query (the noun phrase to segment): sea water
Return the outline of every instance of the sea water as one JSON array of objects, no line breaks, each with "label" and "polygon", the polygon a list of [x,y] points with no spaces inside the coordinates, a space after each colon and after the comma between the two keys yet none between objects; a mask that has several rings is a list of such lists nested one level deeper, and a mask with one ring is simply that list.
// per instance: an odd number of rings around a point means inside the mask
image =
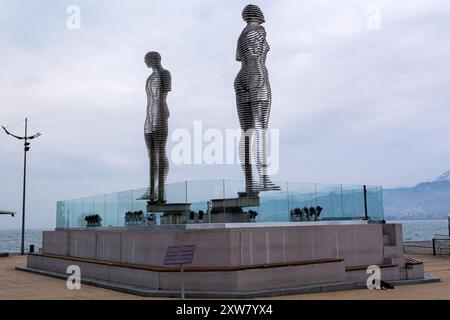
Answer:
[{"label": "sea water", "polygon": [[[448,227],[448,219],[443,219],[441,220],[399,220],[387,221],[394,223],[401,223],[403,226],[403,237],[404,241],[414,241],[431,240],[436,234],[447,235],[447,237],[449,232]],[[0,230],[0,253],[5,252],[16,253],[20,252],[21,234],[21,230]],[[42,245],[42,235],[43,229],[28,229],[25,234],[25,251],[28,252],[30,244],[34,244],[36,252]]]}]

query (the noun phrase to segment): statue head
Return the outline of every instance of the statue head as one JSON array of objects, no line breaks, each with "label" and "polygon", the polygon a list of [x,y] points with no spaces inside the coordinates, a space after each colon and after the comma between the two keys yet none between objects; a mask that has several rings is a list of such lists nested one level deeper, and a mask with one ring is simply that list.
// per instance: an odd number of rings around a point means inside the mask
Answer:
[{"label": "statue head", "polygon": [[150,68],[155,67],[157,67],[161,65],[161,57],[159,53],[154,51],[149,51],[145,56],[145,61],[146,65]]},{"label": "statue head", "polygon": [[261,10],[257,5],[249,4],[243,9],[242,13],[242,17],[245,22],[257,22],[261,24],[265,22],[264,16]]}]

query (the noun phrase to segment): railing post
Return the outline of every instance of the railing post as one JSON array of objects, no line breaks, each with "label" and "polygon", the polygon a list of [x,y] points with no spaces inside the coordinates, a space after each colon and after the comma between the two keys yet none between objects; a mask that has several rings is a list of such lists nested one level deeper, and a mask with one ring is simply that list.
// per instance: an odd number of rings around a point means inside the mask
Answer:
[{"label": "railing post", "polygon": [[450,238],[450,213],[448,216],[448,235]]},{"label": "railing post", "polygon": [[69,227],[73,227],[73,224],[72,226],[74,219],[75,221],[75,213],[76,215],[75,206],[75,198],[72,202],[72,216],[69,218],[71,218],[68,224]]},{"label": "railing post", "polygon": [[188,224],[189,220],[189,216],[190,212],[189,214],[187,207],[188,199],[188,181],[185,181],[185,224]]},{"label": "railing post", "polygon": [[226,195],[225,188],[225,181],[226,180],[222,179],[222,196],[223,200],[222,198],[223,208],[223,223],[226,223],[226,214],[225,210],[226,212],[225,199],[225,193]]},{"label": "railing post", "polygon": [[207,209],[208,219],[208,223],[211,223],[211,202],[209,201],[207,201]]},{"label": "railing post", "polygon": [[[82,215],[86,214],[85,213],[84,208],[84,198],[81,198],[82,208],[81,216]],[[77,223],[78,225],[78,220]]]},{"label": "railing post", "polygon": [[363,185],[364,201],[365,218],[365,220],[368,220],[368,215],[367,198],[367,190],[366,185]]},{"label": "railing post", "polygon": [[316,208],[318,204],[317,199],[318,199],[317,196],[317,183],[314,183],[314,189],[315,203]]},{"label": "railing post", "polygon": [[117,208],[116,212],[117,216],[117,226],[121,225],[120,224],[119,218],[120,214],[120,207],[119,209],[120,203],[120,194],[121,193],[117,192]]},{"label": "railing post", "polygon": [[290,183],[286,182],[287,199],[287,216],[288,220],[286,221],[289,221],[290,215],[290,207],[291,209],[290,203],[289,188],[289,184]]},{"label": "railing post", "polygon": [[107,223],[106,225],[107,218],[107,194],[104,194],[104,222],[106,227]]}]

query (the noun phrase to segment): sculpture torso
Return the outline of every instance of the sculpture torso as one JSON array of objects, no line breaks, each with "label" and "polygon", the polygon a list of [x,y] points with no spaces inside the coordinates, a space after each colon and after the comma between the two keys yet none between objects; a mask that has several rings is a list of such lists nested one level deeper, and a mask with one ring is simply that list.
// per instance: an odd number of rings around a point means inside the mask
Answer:
[{"label": "sculpture torso", "polygon": [[266,40],[266,33],[264,27],[260,25],[250,23],[245,27],[240,36],[237,43],[236,60],[241,62],[241,69],[236,78],[235,86],[240,87],[240,89],[254,91],[252,97],[250,97],[262,101],[270,101],[270,87],[267,69],[265,65],[267,54],[270,48]]},{"label": "sculpture torso", "polygon": [[241,34],[238,40],[237,53],[237,60],[242,62],[244,66],[256,60],[263,65],[265,64],[267,54],[270,48],[266,40],[266,33],[264,27],[260,25],[254,24],[248,24],[244,29]]},{"label": "sculpture torso", "polygon": [[170,91],[170,72],[161,68],[154,70],[152,74],[148,77],[146,84],[147,102],[147,115],[145,125],[145,132],[147,133],[159,131],[166,129],[168,124],[169,111],[166,100],[168,91]]}]

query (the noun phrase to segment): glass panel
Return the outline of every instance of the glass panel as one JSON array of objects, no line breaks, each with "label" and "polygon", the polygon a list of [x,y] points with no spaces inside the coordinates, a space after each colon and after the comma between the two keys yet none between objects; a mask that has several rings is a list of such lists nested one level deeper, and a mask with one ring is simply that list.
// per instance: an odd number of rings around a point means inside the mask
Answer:
[{"label": "glass panel", "polygon": [[318,200],[316,190],[317,186],[313,183],[287,183],[288,193],[288,198],[289,218],[295,221],[299,220],[290,217],[290,211],[297,208],[300,209],[314,207],[318,206]]},{"label": "glass panel", "polygon": [[86,197],[80,199],[81,207],[80,215],[79,213],[75,218],[74,223],[74,227],[77,228],[81,228],[86,227],[86,223],[85,218],[86,216],[94,214],[94,197]]},{"label": "glass panel", "polygon": [[364,196],[364,191],[363,186],[359,186],[358,188],[354,190],[354,192],[353,196],[355,199],[355,215],[356,217],[360,217],[362,220],[365,216]]},{"label": "glass panel", "polygon": [[[302,221],[315,219],[314,215],[291,215],[291,210],[309,208],[319,206],[323,209],[320,216],[321,220],[341,220],[364,219],[365,215],[363,185],[341,185],[306,183],[295,183],[277,182],[276,185],[280,186],[281,190],[259,192],[259,204],[251,207],[241,207],[241,212],[234,207],[214,208],[216,213],[209,215],[211,208],[211,199],[238,199],[238,193],[245,191],[245,181],[233,180],[207,180],[172,183],[167,185],[166,194],[167,203],[191,203],[191,211],[195,212],[192,220],[189,211],[183,219],[172,220],[178,223],[240,222],[271,222]],[[146,213],[146,200],[136,200],[145,193],[146,188],[132,190],[57,202],[56,223],[57,228],[82,228],[87,226],[84,219],[87,215],[98,214],[102,217],[102,227],[125,226],[125,211],[142,211]],[[367,205],[369,220],[379,221],[383,219],[383,209],[382,188],[378,186],[367,186]],[[158,213],[156,222],[160,224],[160,216],[164,213]],[[251,220],[252,211],[257,213],[255,219]],[[203,211],[203,219],[199,219],[199,211]]]},{"label": "glass panel", "polygon": [[109,226],[107,227],[119,226],[121,225],[119,219],[119,212],[118,201],[119,197],[118,193],[111,193],[105,195],[105,219],[102,224],[102,226]]},{"label": "glass panel", "polygon": [[362,200],[361,199],[357,200],[357,195],[362,192],[362,186],[354,185],[342,185],[342,195],[343,215],[348,217],[355,218],[361,217],[359,207],[361,204],[357,202]]},{"label": "glass panel", "polygon": [[367,191],[367,202],[368,214],[369,220],[377,221],[381,221],[384,217],[383,213],[382,200],[382,188],[377,186],[368,186],[366,187]]},{"label": "glass panel", "polygon": [[145,213],[146,213],[146,209],[147,201],[145,200],[136,200],[147,192],[147,188],[141,188],[139,189],[132,190],[133,196],[133,211],[141,211]]},{"label": "glass panel", "polygon": [[[224,195],[218,198],[234,199],[239,198],[239,193],[245,192],[246,188],[245,185],[245,181],[235,180],[222,180],[221,182],[224,186]],[[258,205],[247,207],[241,207],[242,212],[239,212],[233,216],[233,214],[229,214],[226,219],[228,223],[237,222],[248,222],[250,219],[250,213],[254,212],[258,213],[255,218],[254,217],[255,221],[259,221],[261,214],[261,197],[260,200],[260,205]],[[226,209],[230,211],[234,209]]]},{"label": "glass panel", "polygon": [[65,227],[66,223],[66,202],[64,201],[58,201],[57,203],[56,222],[56,228],[60,228]]},{"label": "glass panel", "polygon": [[74,214],[75,210],[75,200],[70,200],[66,201],[66,203],[67,207],[66,208],[67,213],[66,226],[67,228],[71,227],[71,221],[73,221]]},{"label": "glass panel", "polygon": [[236,180],[221,180],[220,182],[224,184],[224,195],[220,197],[231,198],[237,198],[239,192],[244,192],[245,190],[245,183],[244,181]]},{"label": "glass panel", "polygon": [[223,185],[224,185],[222,180],[207,180],[203,181],[189,181],[187,184],[187,203],[191,204],[190,209],[194,212],[194,216],[191,216],[189,212],[187,218],[187,223],[207,223],[211,221],[209,213],[211,204],[210,201],[213,199],[222,199],[224,194],[223,189]]},{"label": "glass panel", "polygon": [[105,205],[106,205],[105,199],[105,195],[103,193],[102,195],[98,195],[93,197],[93,211],[92,209],[93,214],[98,214],[101,218],[101,226],[105,226],[106,214],[106,209]]},{"label": "glass panel", "polygon": [[256,222],[284,222],[288,221],[289,217],[289,211],[288,194],[287,192],[288,188],[288,184],[283,182],[274,183],[282,189],[278,191],[268,191],[260,192],[260,201],[259,214],[257,218]]},{"label": "glass panel", "polygon": [[134,211],[133,208],[133,202],[134,202],[132,189],[127,191],[119,192],[118,195],[118,215],[117,226],[124,226],[125,224],[125,213],[129,211]]},{"label": "glass panel", "polygon": [[83,199],[81,198],[77,199],[74,199],[74,211],[73,213],[69,224],[71,228],[77,228],[79,219],[83,216]]},{"label": "glass panel", "polygon": [[186,183],[188,182],[183,181],[181,182],[174,183],[166,185],[166,199],[167,203],[186,203]]},{"label": "glass panel", "polygon": [[333,195],[336,191],[336,186],[327,184],[315,184],[315,190],[316,188],[315,195],[316,193],[315,201],[318,207],[319,205],[323,210],[321,214],[321,220],[335,220],[340,218],[336,213],[336,209],[337,203],[333,201]]}]

